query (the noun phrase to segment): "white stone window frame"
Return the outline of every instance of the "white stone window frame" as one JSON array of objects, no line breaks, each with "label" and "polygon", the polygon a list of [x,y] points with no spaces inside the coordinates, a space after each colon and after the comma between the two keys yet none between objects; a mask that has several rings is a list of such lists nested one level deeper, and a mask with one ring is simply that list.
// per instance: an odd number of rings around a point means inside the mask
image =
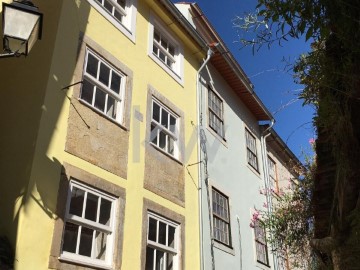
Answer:
[{"label": "white stone window frame", "polygon": [[[59,260],[86,265],[92,267],[98,267],[104,269],[111,269],[113,264],[113,256],[115,236],[115,231],[117,198],[109,195],[101,191],[71,179],[69,185],[64,222],[64,226],[60,256]],[[106,242],[106,248],[105,260],[90,258],[94,256],[95,247],[92,245],[91,257],[78,254],[79,247],[82,227],[90,228],[94,230],[92,239],[94,244],[96,231],[100,231],[108,234]],[[101,198],[103,198],[111,202],[110,221],[108,226],[84,218],[86,206],[86,200],[89,193],[93,194]],[[68,222],[79,225],[76,248],[76,253],[74,253],[63,251],[63,246],[65,230],[65,227]],[[82,217],[77,216],[69,213],[71,200],[71,194],[74,187],[82,190],[85,192],[84,203],[82,213]],[[99,210],[100,200],[98,203],[97,220],[99,219]]]},{"label": "white stone window frame", "polygon": [[[231,227],[230,206],[230,201],[229,196],[228,196],[214,186],[211,186],[211,213],[212,217],[211,221],[212,225],[212,236],[214,240],[230,249],[232,248],[232,240]],[[224,217],[220,215],[214,211],[214,201],[213,192],[216,192],[226,200],[227,212],[227,217]],[[224,242],[222,239],[218,239],[215,234],[215,224],[214,219],[218,220],[224,223],[227,227],[227,240],[226,238]]]},{"label": "white stone window frame", "polygon": [[[161,270],[166,270],[167,262],[167,254],[173,254],[173,270],[178,270],[180,266],[180,224],[174,222],[152,212],[148,212],[147,221],[147,248],[149,247],[154,249],[152,270],[156,270],[156,261],[157,257],[156,256],[159,251],[164,253],[164,259],[161,265],[163,266]],[[156,240],[154,241],[149,239],[149,232],[150,218],[155,219],[157,223],[156,230],[157,228],[156,235]],[[166,236],[165,245],[160,243],[159,242],[159,222],[166,224]],[[174,247],[170,247],[168,244],[169,236],[169,226],[175,228],[174,237]]]},{"label": "white stone window frame", "polygon": [[[151,103],[151,126],[154,125],[155,127],[153,130],[150,126],[150,143],[155,147],[166,154],[178,160],[180,155],[179,147],[179,132],[180,134],[179,127],[180,117],[171,110],[165,105],[153,97]],[[153,118],[154,104],[156,104],[160,107],[159,122]],[[173,154],[168,151],[168,137],[171,137],[174,141],[174,152]],[[165,150],[160,147],[160,132],[164,132],[166,137],[165,141],[166,145],[165,146]],[[168,113],[168,120],[167,122],[168,128],[161,124],[162,122],[162,112],[163,110]],[[174,117],[176,122],[173,133],[170,129],[170,116]],[[155,144],[152,140],[156,138],[157,142]]]},{"label": "white stone window frame", "polygon": [[[152,59],[180,84],[184,86],[184,56],[183,47],[180,43],[169,30],[169,27],[167,26],[158,18],[152,12],[150,15],[149,28],[148,45],[149,43],[148,50],[148,56]],[[154,41],[154,37],[155,29],[174,47],[175,51],[174,57],[171,56],[164,48],[160,46],[165,54],[172,57],[174,61],[173,67],[171,68],[156,55],[153,51]]]},{"label": "white stone window frame", "polygon": [[[245,130],[245,139],[247,151],[247,163],[255,170],[259,173],[259,162],[257,152],[257,143],[256,138],[246,127]],[[255,165],[253,161],[253,160],[255,160]]]},{"label": "white stone window frame", "polygon": [[[112,64],[107,61],[92,50],[90,48],[86,48],[82,79],[83,81],[79,97],[79,101],[88,106],[92,109],[98,112],[108,119],[117,123],[123,126],[124,124],[124,116],[125,96],[125,92],[127,77],[126,75],[116,68],[112,66]],[[115,73],[121,78],[120,85],[119,94],[116,94],[111,88],[99,81],[100,72],[100,68],[101,64],[103,64],[110,69],[111,73],[112,74]],[[89,53],[99,61],[97,73],[97,78],[90,74],[86,71],[87,67],[88,59]],[[94,88],[93,93],[91,104],[82,98],[82,94],[85,80],[90,81]],[[98,88],[106,94],[104,111],[101,110],[95,107],[96,90],[95,87]],[[117,102],[116,109],[116,117],[114,118],[106,114],[107,108],[107,103],[109,96],[115,99],[115,102]],[[111,81],[113,75],[110,75],[109,81]]]},{"label": "white stone window frame", "polygon": [[[208,87],[207,95],[208,119],[208,125],[210,129],[214,132],[224,141],[225,141],[224,114],[224,102],[217,92],[210,87]],[[211,102],[209,102],[211,99],[211,95],[220,102],[220,115],[217,113],[211,105]],[[212,124],[211,117],[214,116],[220,123],[220,130],[219,130],[214,126]]]},{"label": "white stone window frame", "polygon": [[[110,22],[118,29],[128,38],[134,43],[136,38],[136,26],[137,4],[137,0],[125,0],[126,5],[124,10],[115,0],[98,0],[102,2],[100,3],[96,0],[87,0],[98,12]],[[110,13],[103,5],[104,1],[108,1],[117,11],[123,15],[121,22]]]}]

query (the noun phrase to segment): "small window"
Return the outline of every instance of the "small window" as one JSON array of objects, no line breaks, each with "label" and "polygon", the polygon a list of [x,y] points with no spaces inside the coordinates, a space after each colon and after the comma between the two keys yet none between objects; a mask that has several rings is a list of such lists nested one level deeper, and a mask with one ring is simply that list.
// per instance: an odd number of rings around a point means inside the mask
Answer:
[{"label": "small window", "polygon": [[208,91],[208,104],[209,114],[208,112],[209,120],[209,124],[210,128],[216,132],[221,138],[225,138],[224,129],[224,120],[223,105],[223,101],[218,97],[214,91],[209,88]]},{"label": "small window", "polygon": [[258,171],[258,162],[257,155],[256,138],[251,134],[249,130],[245,129],[246,140],[247,152],[247,156],[248,164],[252,167],[257,171]]},{"label": "small window", "polygon": [[121,124],[123,123],[124,96],[126,76],[114,68],[108,63],[89,50],[87,50],[83,75],[83,84],[81,89],[80,98],[81,99],[97,111]]},{"label": "small window", "polygon": [[275,161],[273,161],[268,155],[268,160],[269,174],[271,183],[270,183],[272,188],[277,191],[279,190],[278,185],[277,178],[276,165]]},{"label": "small window", "polygon": [[212,205],[213,227],[213,235],[214,239],[228,246],[231,246],[231,242],[230,221],[230,217],[228,197],[227,197],[215,189],[213,187],[212,192]]},{"label": "small window", "polygon": [[152,16],[150,19],[149,47],[149,56],[157,63],[166,71],[177,81],[180,83],[183,83],[183,55],[182,48],[179,43],[169,32],[167,27],[163,25],[160,21]]},{"label": "small window", "polygon": [[87,0],[95,9],[112,23],[127,36],[133,41],[135,41],[135,37],[134,32],[135,34],[136,13],[135,0]]},{"label": "small window", "polygon": [[269,264],[268,259],[268,254],[266,238],[266,232],[263,224],[261,220],[256,220],[254,223],[255,238],[256,250],[257,261],[262,264],[267,265]]},{"label": "small window", "polygon": [[168,154],[177,158],[179,157],[179,138],[178,126],[179,118],[171,111],[159,102],[153,99],[152,102],[151,132],[150,137],[150,142],[157,147]]},{"label": "small window", "polygon": [[115,233],[114,228],[115,198],[108,195],[102,192],[71,180],[64,223],[64,228],[62,240],[62,244],[61,259],[72,260],[102,266],[108,266],[112,265],[114,235]]},{"label": "small window", "polygon": [[178,269],[179,265],[179,259],[180,255],[179,248],[179,239],[180,225],[173,222],[157,215],[152,213],[148,213],[147,247],[146,250],[146,259],[145,270],[165,270]]}]

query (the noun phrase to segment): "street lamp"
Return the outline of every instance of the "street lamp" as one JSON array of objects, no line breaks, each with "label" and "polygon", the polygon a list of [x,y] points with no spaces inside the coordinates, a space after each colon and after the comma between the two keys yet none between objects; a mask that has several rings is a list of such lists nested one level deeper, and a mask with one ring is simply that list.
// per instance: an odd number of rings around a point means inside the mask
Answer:
[{"label": "street lamp", "polygon": [[38,10],[31,1],[25,0],[21,0],[19,1],[15,1],[10,4],[3,3],[2,7],[3,17],[3,44],[4,54],[0,54],[0,58],[24,55],[27,56],[30,51],[37,40],[41,39],[42,29],[42,19],[43,15]]}]

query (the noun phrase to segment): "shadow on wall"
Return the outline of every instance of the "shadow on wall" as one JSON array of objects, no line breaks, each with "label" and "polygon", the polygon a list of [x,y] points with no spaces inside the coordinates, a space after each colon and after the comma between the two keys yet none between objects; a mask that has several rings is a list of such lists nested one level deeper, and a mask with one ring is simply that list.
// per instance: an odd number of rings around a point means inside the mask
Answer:
[{"label": "shadow on wall", "polygon": [[[87,28],[90,6],[86,0],[66,1],[33,0],[34,3],[44,15],[42,39],[36,43],[28,57],[0,59],[0,68],[1,96],[0,107],[2,111],[0,150],[0,169],[2,176],[0,183],[0,234],[8,238],[12,247],[20,243],[32,249],[34,243],[26,243],[26,235],[20,235],[19,226],[42,230],[42,223],[36,224],[27,224],[26,218],[23,224],[19,224],[20,216],[30,216],[34,219],[33,212],[29,213],[30,208],[46,214],[50,219],[56,219],[56,201],[62,163],[54,157],[59,153],[51,149],[60,149],[52,144],[55,136],[66,131],[60,130],[57,125],[63,105],[67,98],[65,91],[61,89],[71,84],[78,54],[80,32],[84,33]],[[21,261],[21,258],[15,255],[15,261]],[[3,254],[0,249],[0,259]]]}]

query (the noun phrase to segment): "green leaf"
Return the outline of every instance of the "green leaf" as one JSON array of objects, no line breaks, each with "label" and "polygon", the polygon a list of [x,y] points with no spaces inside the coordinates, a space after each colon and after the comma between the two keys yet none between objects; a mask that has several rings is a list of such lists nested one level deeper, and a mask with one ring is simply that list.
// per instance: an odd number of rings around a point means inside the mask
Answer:
[{"label": "green leaf", "polygon": [[312,37],[313,33],[313,27],[310,27],[307,32],[306,35],[306,41],[307,41]]}]

